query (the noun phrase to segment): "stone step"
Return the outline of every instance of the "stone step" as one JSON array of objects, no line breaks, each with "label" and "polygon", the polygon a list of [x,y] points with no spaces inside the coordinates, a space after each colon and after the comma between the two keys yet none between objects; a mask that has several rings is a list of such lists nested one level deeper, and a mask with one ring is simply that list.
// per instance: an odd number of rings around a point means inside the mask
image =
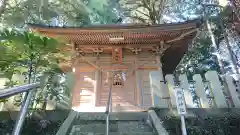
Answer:
[{"label": "stone step", "polygon": [[[105,133],[106,127],[106,125],[104,124],[83,124],[81,125],[75,125],[72,127],[72,131],[71,132],[86,132],[101,133]],[[109,131],[112,132],[117,132],[118,130],[118,125],[116,124],[110,124],[110,126]]]},{"label": "stone step", "polygon": [[[149,125],[143,122],[137,121],[120,121],[118,122],[110,122],[110,129],[109,127],[110,132],[119,132],[123,133],[138,132],[152,132],[153,130]],[[95,132],[104,133],[106,128],[106,124],[104,120],[104,122],[96,122],[87,121],[89,122],[84,122],[80,123],[80,121],[77,126],[75,122],[73,126],[72,127],[72,131],[89,132],[91,131],[97,133]]]},{"label": "stone step", "polygon": [[[157,135],[157,133],[147,132],[142,133],[142,132],[127,133],[123,133],[113,132],[109,132],[109,135]],[[104,135],[107,133],[100,133],[86,132],[81,132],[77,133],[72,133],[68,135]]]},{"label": "stone step", "polygon": [[140,132],[153,132],[153,130],[147,123],[140,121],[121,121],[117,123],[118,125],[118,132],[125,133]]},{"label": "stone step", "polygon": [[[138,133],[152,133],[154,130],[146,123],[142,121],[111,121],[110,124],[109,131],[112,132],[116,132],[122,135],[123,134]],[[103,133],[103,135],[106,131],[106,125],[105,121],[97,121],[90,120],[86,121],[79,122],[79,124],[75,126],[76,122],[74,122],[74,124],[71,129],[70,133],[75,135],[75,133],[87,133],[91,132],[95,134],[98,133]]]},{"label": "stone step", "polygon": [[[125,121],[123,120],[129,121],[133,121],[146,120],[148,118],[148,114],[145,112],[119,112],[121,113],[116,112],[112,112],[111,114],[110,112],[110,120],[118,120]],[[79,112],[76,119],[79,120],[106,120],[106,114],[103,112],[82,112],[84,113]]]}]

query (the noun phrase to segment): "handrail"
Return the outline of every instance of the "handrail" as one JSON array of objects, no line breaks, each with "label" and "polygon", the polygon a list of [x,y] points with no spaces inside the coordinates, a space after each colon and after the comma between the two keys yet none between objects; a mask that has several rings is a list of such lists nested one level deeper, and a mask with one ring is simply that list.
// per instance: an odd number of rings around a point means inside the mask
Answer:
[{"label": "handrail", "polygon": [[40,87],[40,83],[39,82],[37,83],[29,84],[18,86],[11,88],[0,90],[0,99],[6,98],[12,96],[13,96],[20,93],[25,92],[32,90],[36,90],[33,88],[37,88]]},{"label": "handrail", "polygon": [[106,109],[105,113],[108,114],[109,114],[109,112],[111,108],[110,106],[111,104],[112,90],[111,85],[109,91],[108,96],[108,100],[106,105]]},{"label": "handrail", "polygon": [[[106,135],[110,134],[109,133],[109,119],[110,115],[109,117],[111,110],[112,112],[112,84],[111,82],[109,91],[108,100],[106,106],[106,113],[105,111],[106,115]],[[113,75],[114,77],[114,74]]]},{"label": "handrail", "polygon": [[12,135],[20,135],[20,132],[22,128],[24,122],[28,109],[28,107],[31,101],[31,99],[34,93],[33,92],[34,89],[40,87],[40,83],[38,82],[36,83],[28,84],[20,86],[17,86],[12,88],[0,90],[0,99],[5,98],[16,95],[17,94],[21,93],[26,92],[26,95],[21,105],[21,109],[19,114],[15,125],[13,130]]}]

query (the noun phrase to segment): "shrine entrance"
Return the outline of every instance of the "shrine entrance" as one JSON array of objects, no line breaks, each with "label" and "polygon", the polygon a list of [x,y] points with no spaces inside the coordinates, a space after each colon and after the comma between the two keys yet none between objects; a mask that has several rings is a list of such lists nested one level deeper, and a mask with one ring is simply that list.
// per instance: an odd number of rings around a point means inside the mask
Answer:
[{"label": "shrine entrance", "polygon": [[99,100],[98,100],[96,105],[99,106],[106,106],[108,99],[110,87],[111,84],[112,88],[112,110],[115,111],[131,111],[138,110],[137,105],[138,95],[136,80],[136,75],[132,67],[134,67],[134,62],[130,63],[125,63],[123,67],[123,65],[118,67],[114,66],[114,70],[110,70],[106,71],[109,73],[103,72],[101,74],[101,83],[100,92],[98,92],[99,96]]}]

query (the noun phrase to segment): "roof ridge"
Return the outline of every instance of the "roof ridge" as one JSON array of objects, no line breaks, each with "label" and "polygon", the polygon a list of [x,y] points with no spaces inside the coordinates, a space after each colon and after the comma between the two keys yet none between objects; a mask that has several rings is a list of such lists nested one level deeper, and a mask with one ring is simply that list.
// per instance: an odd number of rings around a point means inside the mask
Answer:
[{"label": "roof ridge", "polygon": [[177,22],[161,24],[152,24],[154,25],[146,24],[135,24],[131,23],[127,24],[106,24],[94,25],[80,26],[74,27],[76,26],[55,26],[39,24],[27,23],[28,26],[34,28],[38,27],[39,28],[60,28],[58,29],[64,28],[68,28],[72,29],[70,28],[85,29],[104,29],[104,28],[108,29],[123,28],[123,29],[126,28],[137,28],[154,27],[159,27],[175,25],[182,25],[194,23],[197,26],[200,21],[199,20],[201,19],[197,19],[193,20],[189,20],[184,22]]}]

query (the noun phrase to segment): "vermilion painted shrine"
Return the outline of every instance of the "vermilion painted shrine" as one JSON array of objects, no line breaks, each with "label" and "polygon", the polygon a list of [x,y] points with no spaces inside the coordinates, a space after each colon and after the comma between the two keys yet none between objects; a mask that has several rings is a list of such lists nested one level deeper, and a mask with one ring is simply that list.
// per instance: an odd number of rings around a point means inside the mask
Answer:
[{"label": "vermilion painted shrine", "polygon": [[[172,73],[180,61],[183,56],[187,51],[198,31],[199,21],[188,21],[190,22],[154,25],[140,25],[136,24],[118,25],[103,25],[84,27],[65,27],[45,26],[33,24],[29,25],[34,31],[53,38],[61,39],[66,45],[65,51],[74,51],[77,56],[61,64],[64,71],[73,71],[75,75],[75,84],[72,93],[72,109],[80,111],[104,111],[108,97],[109,86],[113,85],[112,99],[113,97],[113,111],[132,111],[141,110],[153,106],[154,95],[150,87],[150,82],[149,75],[150,71],[159,71],[161,79],[166,74]],[[111,72],[115,72],[114,77]]]}]

